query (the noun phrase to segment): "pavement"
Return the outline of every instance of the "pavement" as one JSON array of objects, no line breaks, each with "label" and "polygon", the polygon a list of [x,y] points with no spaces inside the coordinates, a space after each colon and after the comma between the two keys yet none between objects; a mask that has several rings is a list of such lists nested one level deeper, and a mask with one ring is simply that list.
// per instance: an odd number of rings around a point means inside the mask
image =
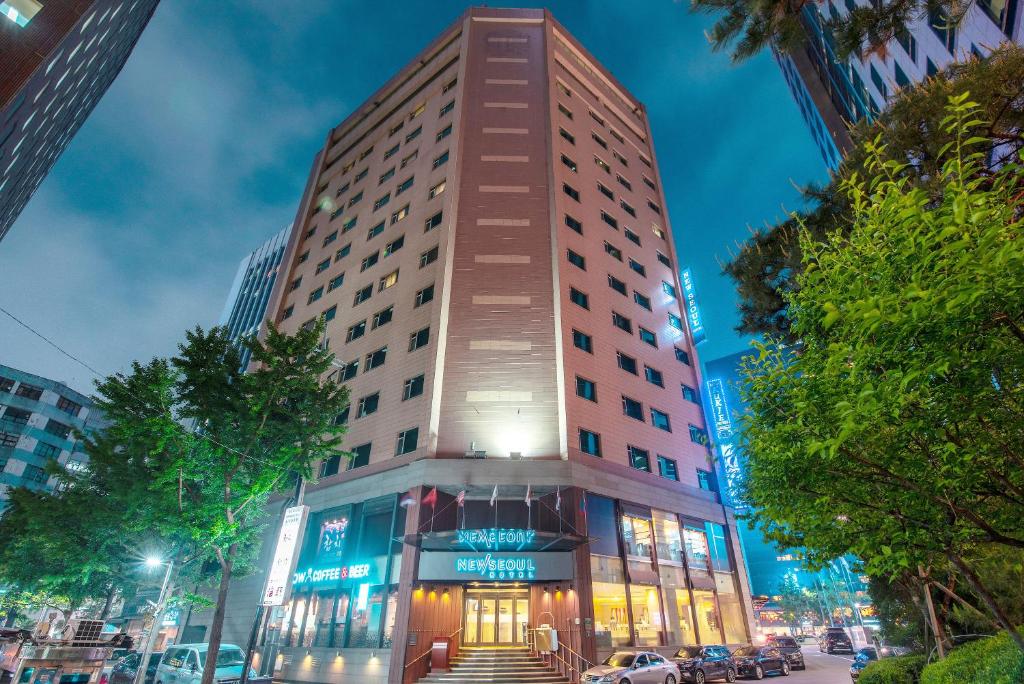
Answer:
[{"label": "pavement", "polygon": [[[805,644],[802,649],[807,667],[807,670],[794,670],[786,680],[786,684],[851,684],[849,669],[854,656],[846,654],[827,654],[820,651],[817,645]],[[777,676],[771,679],[779,679]]]}]

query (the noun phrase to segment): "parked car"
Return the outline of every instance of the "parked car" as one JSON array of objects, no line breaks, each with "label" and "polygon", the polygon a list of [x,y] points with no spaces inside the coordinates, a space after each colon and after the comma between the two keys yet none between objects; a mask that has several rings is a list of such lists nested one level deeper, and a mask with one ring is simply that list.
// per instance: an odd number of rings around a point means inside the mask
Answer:
[{"label": "parked car", "polygon": [[850,675],[852,680],[856,682],[864,668],[870,662],[878,659],[877,650],[873,647],[866,647],[859,650],[856,654],[853,662],[850,668]]},{"label": "parked car", "polygon": [[737,676],[736,667],[731,655],[727,648],[722,645],[712,645],[710,646],[684,646],[679,649],[672,658],[679,668],[682,682],[693,682],[697,684],[714,681],[734,682]]},{"label": "parked car", "polygon": [[788,636],[769,635],[767,639],[767,645],[775,647],[785,655],[792,669],[796,669],[805,670],[806,666],[803,654],[800,645],[794,637]]},{"label": "parked car", "polygon": [[831,654],[835,652],[842,651],[850,653],[854,653],[853,643],[843,627],[828,627],[819,641],[819,649],[823,652]]},{"label": "parked car", "polygon": [[116,648],[111,650],[111,655],[105,662],[99,680],[99,684],[108,684],[111,675],[114,669],[120,661],[132,653],[135,653],[131,649],[125,648]]},{"label": "parked car", "polygon": [[[654,652],[638,651],[640,652],[617,651],[606,658],[602,664],[586,670],[581,676],[581,683],[588,684],[675,684],[680,680],[679,669],[675,663]],[[170,684],[168,681],[158,684]]]},{"label": "parked car", "polygon": [[785,676],[790,675],[790,665],[785,656],[775,647],[768,645],[764,646],[743,646],[732,653],[738,676],[761,680],[768,674],[779,674]]},{"label": "parked car", "polygon": [[[209,644],[201,643],[175,645],[166,650],[156,670],[155,684],[198,684],[201,679]],[[236,684],[240,679],[245,659],[244,653],[240,647],[230,644],[222,644],[217,654],[214,681],[220,684]],[[250,680],[256,677],[256,672],[250,668]]]},{"label": "parked car", "polygon": [[798,643],[817,642],[817,639],[814,635],[806,633],[801,633],[793,636]]},{"label": "parked car", "polygon": [[[109,678],[109,684],[134,684],[139,664],[141,660],[141,653],[133,652],[123,658],[115,665]],[[164,652],[153,652],[150,656],[143,684],[153,684],[157,669]]]}]

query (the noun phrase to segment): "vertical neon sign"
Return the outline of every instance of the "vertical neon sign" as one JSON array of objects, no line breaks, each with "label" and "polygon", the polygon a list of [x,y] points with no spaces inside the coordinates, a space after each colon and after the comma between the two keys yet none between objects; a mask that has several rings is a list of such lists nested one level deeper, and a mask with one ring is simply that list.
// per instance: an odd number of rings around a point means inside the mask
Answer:
[{"label": "vertical neon sign", "polygon": [[706,385],[712,424],[715,430],[716,442],[722,458],[728,496],[737,508],[743,508],[740,492],[742,473],[738,453],[732,441],[734,431],[728,405],[723,381],[717,378],[706,381]]},{"label": "vertical neon sign", "polygon": [[704,328],[702,315],[698,304],[693,277],[689,268],[682,270],[681,276],[686,312],[694,345],[706,340],[706,333]]}]

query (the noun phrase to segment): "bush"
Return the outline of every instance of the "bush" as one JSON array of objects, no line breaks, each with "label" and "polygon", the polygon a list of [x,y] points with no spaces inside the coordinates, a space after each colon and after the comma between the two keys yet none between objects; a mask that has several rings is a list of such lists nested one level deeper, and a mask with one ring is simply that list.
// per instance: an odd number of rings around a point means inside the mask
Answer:
[{"label": "bush", "polygon": [[890,657],[871,662],[864,668],[858,680],[858,684],[918,684],[921,672],[925,664],[925,657],[921,655],[908,655],[906,656]]},{"label": "bush", "polygon": [[996,636],[983,639],[957,647],[942,661],[934,662],[926,667],[922,673],[921,684],[972,684],[976,682],[987,684],[1019,684],[1024,681],[1024,654],[1005,632]]}]

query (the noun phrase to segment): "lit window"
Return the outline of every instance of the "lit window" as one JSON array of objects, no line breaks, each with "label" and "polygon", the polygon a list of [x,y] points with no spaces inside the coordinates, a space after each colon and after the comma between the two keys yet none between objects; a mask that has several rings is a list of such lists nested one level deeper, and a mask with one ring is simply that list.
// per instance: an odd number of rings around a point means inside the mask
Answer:
[{"label": "lit window", "polygon": [[409,215],[409,205],[407,204],[398,210],[392,213],[390,221],[392,225],[400,221]]},{"label": "lit window", "polygon": [[4,0],[0,2],[0,14],[2,14],[9,20],[21,27],[26,26],[42,7],[43,5],[35,0]]},{"label": "lit window", "polygon": [[430,189],[428,193],[428,199],[432,199],[443,193],[446,187],[446,180],[442,179],[441,181],[432,187]]},{"label": "lit window", "polygon": [[378,291],[382,291],[391,287],[397,283],[399,272],[397,269],[379,279]]}]

